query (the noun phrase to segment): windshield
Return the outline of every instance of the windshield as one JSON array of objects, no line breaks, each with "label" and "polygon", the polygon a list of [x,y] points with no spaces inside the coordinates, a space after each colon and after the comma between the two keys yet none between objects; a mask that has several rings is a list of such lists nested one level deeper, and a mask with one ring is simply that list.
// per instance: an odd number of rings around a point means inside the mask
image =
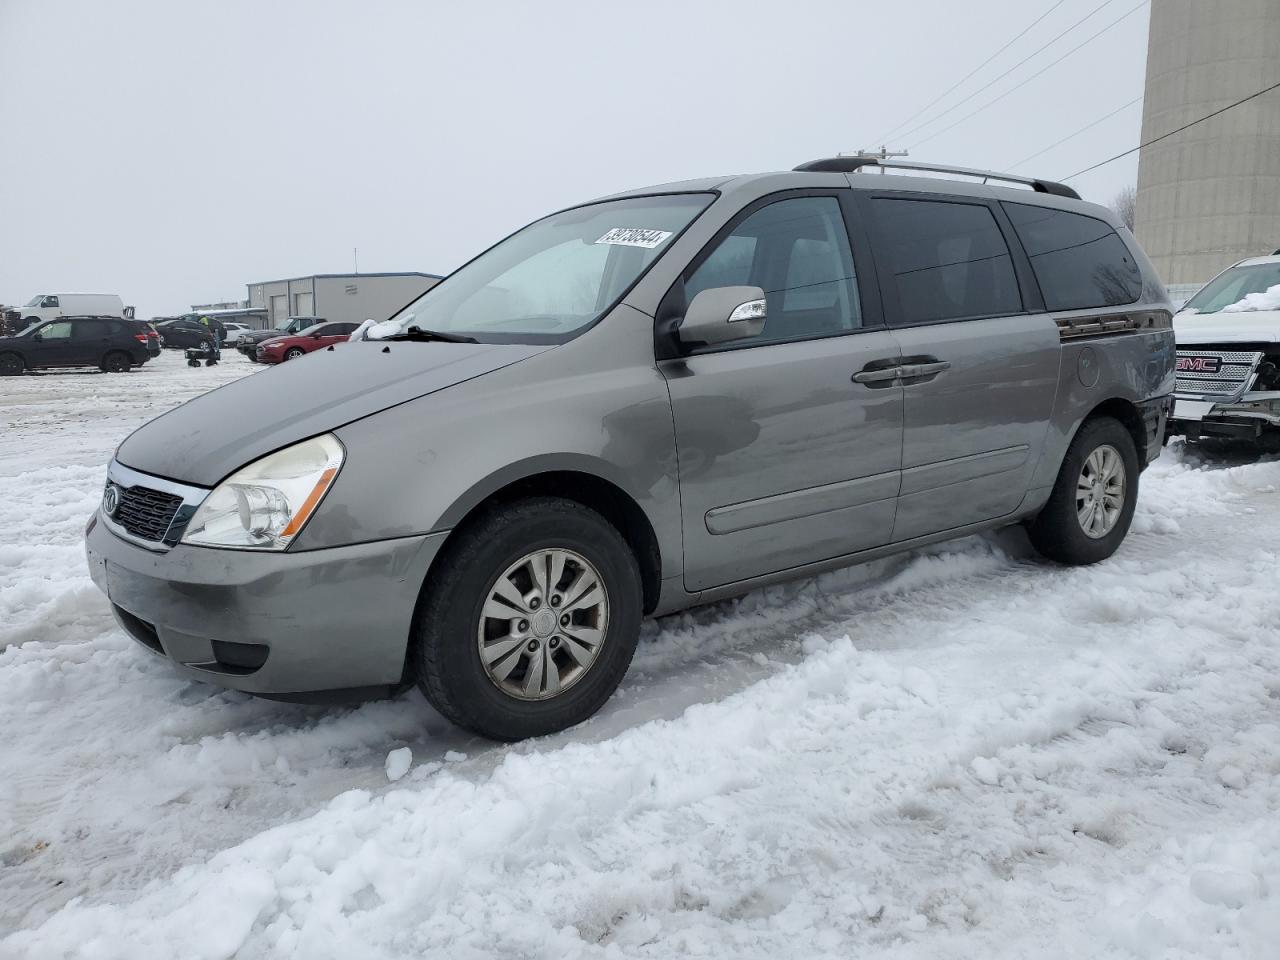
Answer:
[{"label": "windshield", "polygon": [[16,336],[24,336],[33,331],[45,321],[35,321],[17,333]]},{"label": "windshield", "polygon": [[41,303],[45,296],[46,295],[37,295],[31,299],[25,306],[30,307],[38,307]]},{"label": "windshield", "polygon": [[1192,310],[1201,314],[1211,314],[1225,311],[1231,313],[1258,310],[1280,310],[1280,290],[1273,289],[1280,286],[1280,262],[1236,267],[1227,271],[1209,283],[1192,297],[1184,306],[1184,310]]},{"label": "windshield", "polygon": [[414,328],[466,335],[484,343],[560,343],[596,321],[666,249],[672,238],[692,222],[714,199],[709,193],[628,198],[580,207],[554,214],[520,230],[446,278],[383,325],[381,335]]}]

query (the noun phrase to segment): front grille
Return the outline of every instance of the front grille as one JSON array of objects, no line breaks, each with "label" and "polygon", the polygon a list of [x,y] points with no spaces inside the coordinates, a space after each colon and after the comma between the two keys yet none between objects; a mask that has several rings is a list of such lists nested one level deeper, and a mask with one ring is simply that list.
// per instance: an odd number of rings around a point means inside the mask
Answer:
[{"label": "front grille", "polygon": [[1175,392],[1185,395],[1227,399],[1235,399],[1245,392],[1251,382],[1262,355],[1260,351],[1222,350],[1210,348],[1186,347],[1177,350],[1178,365]]},{"label": "front grille", "polygon": [[158,542],[162,540],[183,501],[182,497],[141,486],[121,489],[119,505],[111,518],[129,533],[142,539]]}]

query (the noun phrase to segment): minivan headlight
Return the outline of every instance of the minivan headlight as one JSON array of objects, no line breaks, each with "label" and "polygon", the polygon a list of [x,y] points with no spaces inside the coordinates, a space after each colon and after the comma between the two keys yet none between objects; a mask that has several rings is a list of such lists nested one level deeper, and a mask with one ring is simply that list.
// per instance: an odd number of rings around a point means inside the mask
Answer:
[{"label": "minivan headlight", "polygon": [[183,543],[241,549],[284,550],[301,530],[324,496],[343,462],[344,450],[335,436],[323,435],[294,445],[262,458],[244,467],[223,481],[202,503],[192,518],[182,539]]}]

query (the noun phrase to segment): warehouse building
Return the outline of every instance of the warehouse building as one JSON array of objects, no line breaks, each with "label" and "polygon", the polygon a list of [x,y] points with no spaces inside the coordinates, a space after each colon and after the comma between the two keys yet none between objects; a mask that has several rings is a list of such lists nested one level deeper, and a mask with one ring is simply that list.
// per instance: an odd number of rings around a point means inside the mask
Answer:
[{"label": "warehouse building", "polygon": [[440,281],[441,276],[412,272],[396,273],[322,274],[248,284],[248,306],[267,308],[269,325],[275,326],[290,316],[315,316],[331,321],[359,323],[367,318],[383,321]]},{"label": "warehouse building", "polygon": [[1201,284],[1241,258],[1273,253],[1280,245],[1280,89],[1230,106],[1280,81],[1280,0],[1152,0],[1141,140],[1143,144],[1226,107],[1226,111],[1144,148],[1140,151],[1135,232],[1163,279],[1171,286]]}]

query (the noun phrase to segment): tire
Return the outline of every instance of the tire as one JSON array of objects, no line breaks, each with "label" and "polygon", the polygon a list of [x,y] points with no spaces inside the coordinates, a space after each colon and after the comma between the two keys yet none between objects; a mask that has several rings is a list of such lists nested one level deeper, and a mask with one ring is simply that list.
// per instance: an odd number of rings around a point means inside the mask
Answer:
[{"label": "tire", "polygon": [[[1139,488],[1139,466],[1135,443],[1129,431],[1118,421],[1108,416],[1085,422],[1068,448],[1048,502],[1038,516],[1028,524],[1028,535],[1035,549],[1047,558],[1069,566],[1095,563],[1110,557],[1124,539],[1132,520]],[[1099,472],[1098,464],[1108,464],[1111,453],[1117,455],[1123,471],[1123,492],[1116,496],[1113,484],[1100,479],[1092,491],[1097,504],[1090,518],[1096,526],[1091,536],[1086,530],[1081,511],[1088,511],[1090,494],[1081,486],[1089,481],[1084,472],[1089,463],[1089,476],[1106,475],[1105,468]],[[1108,518],[1098,494],[1113,491],[1106,503],[1118,502],[1118,511]],[[1088,463],[1095,452],[1100,459]]]},{"label": "tire", "polygon": [[100,369],[105,372],[112,373],[126,373],[132,368],[132,360],[129,355],[121,351],[111,351],[104,356],[100,364]]},{"label": "tire", "polygon": [[25,369],[25,363],[20,355],[10,352],[0,353],[0,376],[14,376],[22,374]]},{"label": "tire", "polygon": [[[572,501],[542,496],[495,508],[459,533],[435,562],[418,608],[411,639],[410,666],[427,700],[450,721],[489,739],[511,741],[558,732],[592,717],[614,692],[630,664],[638,639],[642,608],[642,588],[637,560],[617,529],[596,512]],[[603,588],[604,606],[591,588],[579,595],[598,602],[570,615],[573,619],[588,613],[603,630],[588,666],[580,667],[566,636],[547,634],[548,630],[566,633],[562,612],[579,604],[569,596],[579,575],[597,576]],[[541,550],[557,552],[564,559],[561,576],[538,603],[537,586],[520,560]],[[536,620],[526,620],[514,609],[512,619],[485,617],[485,611],[504,604],[491,598],[501,578],[508,587],[528,583],[526,598]],[[565,683],[558,693],[535,689],[531,700],[501,687],[553,687],[550,669],[529,679],[538,658],[549,658]],[[480,651],[482,631],[488,633],[488,650],[500,650],[509,637],[529,637],[484,665]],[[595,631],[585,623],[571,628],[581,638]],[[504,681],[489,675],[507,666]],[[546,616],[554,610],[559,605],[562,617]],[[531,654],[529,644],[542,645]]]},{"label": "tire", "polygon": [[286,351],[283,356],[283,360],[286,361],[293,360],[301,357],[306,353],[301,348],[295,347]]}]

